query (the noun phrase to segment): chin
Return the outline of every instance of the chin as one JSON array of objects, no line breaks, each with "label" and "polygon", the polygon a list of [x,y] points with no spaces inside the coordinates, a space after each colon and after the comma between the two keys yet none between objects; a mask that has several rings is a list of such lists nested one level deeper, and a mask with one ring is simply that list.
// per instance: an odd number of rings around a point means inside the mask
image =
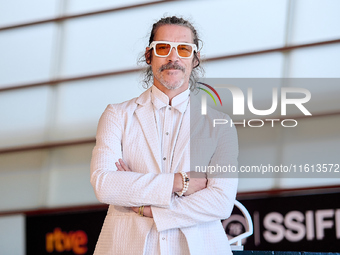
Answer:
[{"label": "chin", "polygon": [[175,90],[183,86],[184,82],[184,80],[179,80],[181,81],[163,81],[161,82],[164,87],[170,90]]}]

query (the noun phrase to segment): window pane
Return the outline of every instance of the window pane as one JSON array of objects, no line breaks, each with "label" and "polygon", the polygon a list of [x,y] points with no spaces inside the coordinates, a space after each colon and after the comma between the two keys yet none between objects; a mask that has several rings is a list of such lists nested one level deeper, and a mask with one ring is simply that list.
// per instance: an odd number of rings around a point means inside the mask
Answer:
[{"label": "window pane", "polygon": [[299,49],[292,51],[290,57],[290,77],[298,78],[302,77],[311,78],[340,78],[340,44],[333,44],[331,45],[326,45],[322,46]]},{"label": "window pane", "polygon": [[0,147],[8,147],[39,143],[45,139],[49,111],[50,96],[51,88],[47,86],[31,88],[0,92]]},{"label": "window pane", "polygon": [[340,31],[339,27],[340,21],[340,17],[339,13],[340,7],[340,1],[334,0],[300,0],[298,1],[293,1],[295,6],[292,43],[295,44],[302,43],[306,43],[318,41],[327,40],[338,39],[340,36]]},{"label": "window pane", "polygon": [[38,150],[34,151],[22,152],[4,154],[0,154],[0,194],[7,194],[7,196],[0,196],[0,211],[12,210],[29,209],[36,208],[41,206],[42,199],[45,193],[43,189],[45,182],[42,182],[42,170],[45,165],[45,162],[47,154],[43,151]]},{"label": "window pane", "polygon": [[[310,166],[320,164],[339,164],[339,158],[340,136],[339,130],[340,120],[339,116],[331,116],[333,117],[315,118],[307,119],[299,121],[299,125],[292,130],[286,129],[284,134],[285,140],[282,159],[284,164],[295,164],[298,166],[308,164]],[[335,175],[329,173],[320,173],[320,178],[298,178],[282,179],[281,182],[282,188],[309,186],[332,185],[340,184],[340,178],[326,178],[328,174],[330,177]]]},{"label": "window pane", "polygon": [[[209,56],[238,53],[271,48],[280,47],[284,46],[285,29],[287,1],[272,1],[264,0],[256,1],[242,0],[240,1],[201,1],[202,6],[196,7],[200,9],[193,15],[187,14],[188,17],[193,16],[194,20],[198,25],[198,28],[202,35],[203,45],[202,54]],[[188,5],[193,4],[189,1],[186,1]],[[174,14],[177,11],[173,10]]]},{"label": "window pane", "polygon": [[340,120],[339,116],[335,116],[331,117],[328,117],[324,119],[315,118],[311,118],[303,120],[299,120],[299,124],[293,129],[285,129],[285,147],[283,153],[283,163],[293,163],[298,165],[303,164],[335,163],[339,163],[338,157],[339,153],[340,137],[339,128],[340,124]]},{"label": "window pane", "polygon": [[15,214],[17,215],[3,216],[0,217],[0,249],[2,254],[22,255],[25,254],[25,216],[21,214]]},{"label": "window pane", "polygon": [[211,78],[275,78],[279,78],[282,76],[283,62],[283,55],[280,53],[270,53],[268,54],[264,54],[252,56],[215,61],[208,62],[202,64],[206,72],[204,77]]},{"label": "window pane", "polygon": [[53,149],[51,153],[50,179],[51,181],[48,186],[48,206],[56,206],[77,205],[82,204],[99,203],[95,196],[93,189],[90,182],[90,164],[92,152],[95,144],[88,144],[86,145],[70,146]]},{"label": "window pane", "polygon": [[108,0],[98,0],[94,1],[90,0],[68,0],[68,7],[67,14],[71,14],[96,11],[105,9],[121,7],[138,4],[152,2],[157,1],[155,0],[114,0],[116,1]]},{"label": "window pane", "polygon": [[49,79],[51,70],[51,64],[53,41],[53,37],[55,30],[55,24],[45,24],[11,30],[0,31],[0,88],[12,84],[25,83]]},{"label": "window pane", "polygon": [[16,0],[0,0],[0,26],[12,25],[15,24],[34,21],[50,18],[52,18],[56,15],[56,11],[58,2],[57,0],[32,0],[28,1]]}]

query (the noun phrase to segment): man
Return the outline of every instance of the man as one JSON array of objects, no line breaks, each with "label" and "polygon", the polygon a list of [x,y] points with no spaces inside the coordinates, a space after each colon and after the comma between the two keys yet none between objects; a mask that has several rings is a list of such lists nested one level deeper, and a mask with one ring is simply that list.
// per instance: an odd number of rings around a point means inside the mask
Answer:
[{"label": "man", "polygon": [[[211,132],[211,126],[198,120],[194,129],[190,131],[190,107],[189,82],[193,90],[195,86],[195,68],[199,65],[198,38],[196,30],[188,21],[174,16],[164,18],[155,23],[151,32],[149,43],[145,53],[145,61],[149,66],[146,80],[150,80],[152,74],[153,86],[136,98],[120,104],[108,105],[99,122],[96,145],[93,151],[91,166],[91,182],[99,201],[110,205],[94,254],[231,254],[230,247],[220,220],[230,216],[236,194],[237,179],[215,178],[190,178],[190,154],[194,155],[203,164],[229,164],[236,165],[238,152],[236,132],[234,128],[215,133]],[[210,116],[228,117],[212,111]],[[189,141],[193,134],[200,139]]]}]

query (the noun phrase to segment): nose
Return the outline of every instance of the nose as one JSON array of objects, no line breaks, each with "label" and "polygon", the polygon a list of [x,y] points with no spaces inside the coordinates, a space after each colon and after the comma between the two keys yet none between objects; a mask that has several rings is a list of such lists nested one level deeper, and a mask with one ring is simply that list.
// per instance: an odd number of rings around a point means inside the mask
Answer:
[{"label": "nose", "polygon": [[167,57],[168,59],[173,61],[178,60],[179,56],[178,58],[177,49],[174,47],[172,47],[172,48],[168,57]]}]

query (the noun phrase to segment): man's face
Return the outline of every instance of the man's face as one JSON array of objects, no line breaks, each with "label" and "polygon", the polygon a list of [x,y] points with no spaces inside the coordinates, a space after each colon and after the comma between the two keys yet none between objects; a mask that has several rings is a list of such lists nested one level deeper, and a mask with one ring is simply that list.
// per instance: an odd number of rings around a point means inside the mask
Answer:
[{"label": "man's face", "polygon": [[[181,92],[188,88],[189,84],[189,80],[193,66],[193,56],[190,58],[181,58],[178,56],[175,48],[173,48],[169,56],[165,57],[161,57],[155,56],[153,50],[151,57],[151,65],[154,77],[154,85],[158,87],[160,90],[164,91],[165,88],[169,90],[175,90],[181,88]],[[159,27],[154,37],[154,41],[163,41],[178,42],[193,43],[193,36],[191,31],[189,28],[177,25],[164,25]]]}]

